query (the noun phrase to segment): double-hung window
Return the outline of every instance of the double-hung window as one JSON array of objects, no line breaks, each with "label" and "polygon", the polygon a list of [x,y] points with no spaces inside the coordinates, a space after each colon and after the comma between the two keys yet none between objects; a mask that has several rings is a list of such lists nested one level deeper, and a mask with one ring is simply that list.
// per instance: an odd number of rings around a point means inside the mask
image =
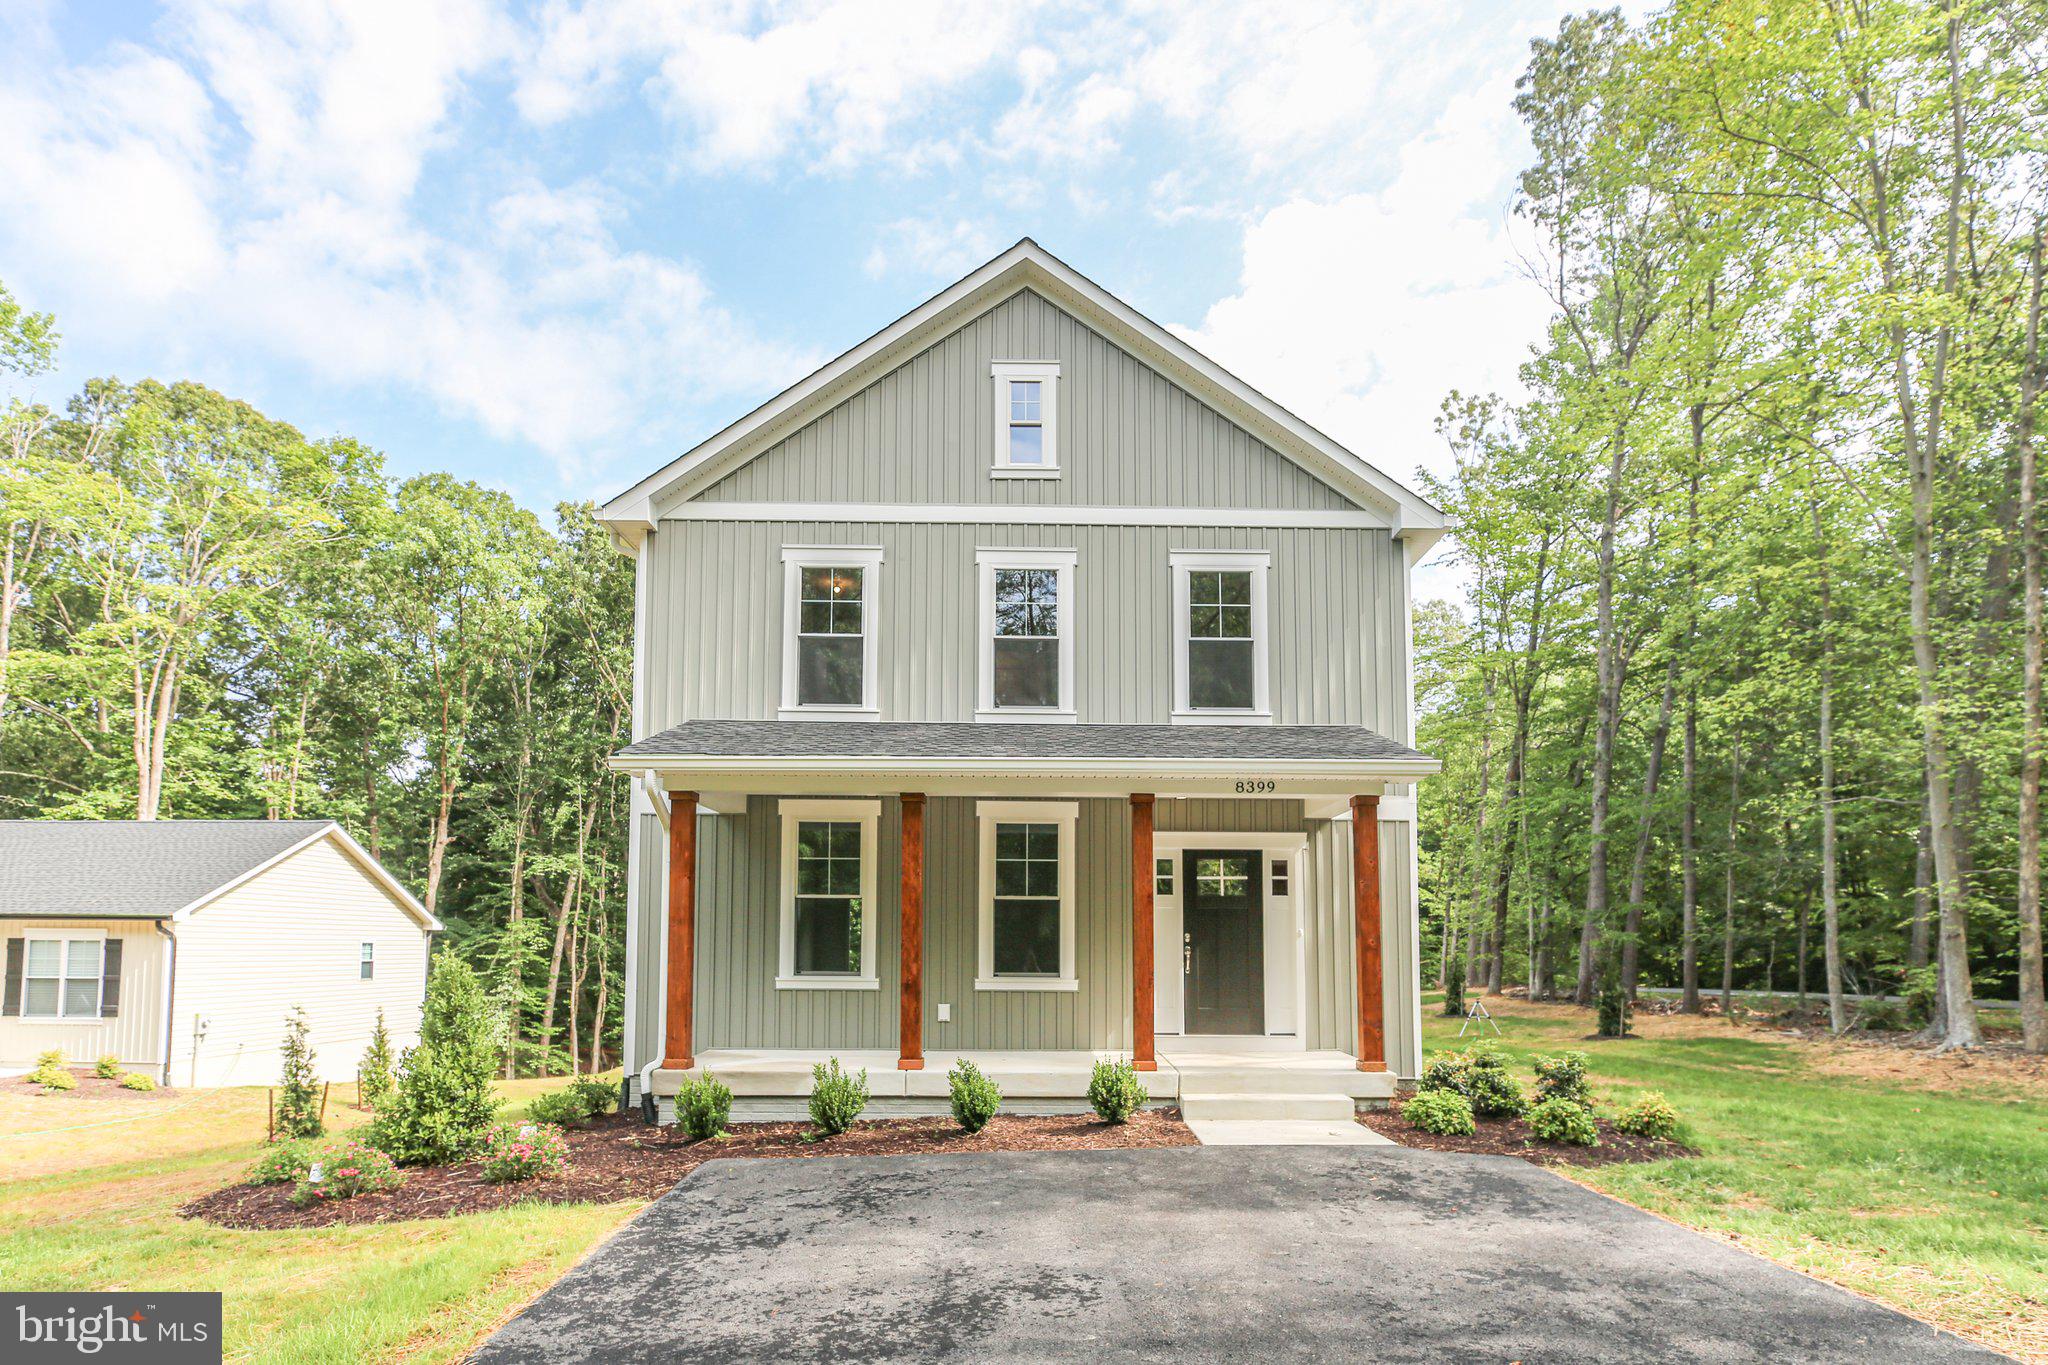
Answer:
[{"label": "double-hung window", "polygon": [[1272,720],[1269,697],[1266,584],[1269,556],[1262,551],[1176,552],[1172,556],[1175,626],[1175,721],[1182,723],[1264,723]]},{"label": "double-hung window", "polygon": [[782,897],[779,969],[776,984],[779,989],[878,989],[874,917],[879,802],[871,800],[790,800],[780,802],[782,834]]},{"label": "double-hung window", "polygon": [[1059,363],[1042,361],[995,361],[991,369],[995,390],[996,428],[992,478],[1059,477],[1058,416]]},{"label": "double-hung window", "polygon": [[978,720],[1072,721],[1076,716],[1073,694],[1073,584],[1076,555],[1072,550],[982,550],[977,555],[981,607],[980,688]]},{"label": "double-hung window", "polygon": [[105,939],[98,937],[27,937],[22,965],[20,1014],[24,1017],[54,1019],[102,1018],[103,985],[107,961]]},{"label": "double-hung window", "polygon": [[359,979],[369,980],[374,978],[374,954],[375,946],[373,942],[361,942],[359,952]]},{"label": "double-hung window", "polygon": [[875,661],[877,580],[883,552],[873,547],[792,547],[784,550],[786,627],[782,710],[785,719],[818,716],[860,719],[877,715]]},{"label": "double-hung window", "polygon": [[977,806],[980,828],[980,875],[981,891],[977,991],[1077,991],[1076,975],[1074,867],[1078,803],[1042,801],[980,801]]}]

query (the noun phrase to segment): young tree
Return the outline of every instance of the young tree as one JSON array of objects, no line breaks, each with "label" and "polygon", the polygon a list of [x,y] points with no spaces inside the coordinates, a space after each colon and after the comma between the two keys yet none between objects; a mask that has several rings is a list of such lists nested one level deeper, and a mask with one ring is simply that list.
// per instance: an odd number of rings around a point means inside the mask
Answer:
[{"label": "young tree", "polygon": [[288,1139],[318,1137],[324,1133],[315,1053],[309,1037],[309,1028],[303,1009],[295,1006],[287,1016],[286,1029],[281,1049],[282,1064],[275,1114],[275,1129],[279,1135]]},{"label": "young tree", "polygon": [[502,1035],[502,1021],[490,1003],[474,970],[451,950],[443,948],[434,958],[423,1008],[420,1042],[400,1060],[395,1093],[373,1121],[370,1141],[401,1165],[444,1164],[465,1158],[481,1143],[499,1105],[492,1084]]},{"label": "young tree", "polygon": [[364,1108],[377,1109],[391,1096],[395,1085],[393,1051],[382,1008],[377,1011],[370,1043],[358,1066],[358,1101]]}]

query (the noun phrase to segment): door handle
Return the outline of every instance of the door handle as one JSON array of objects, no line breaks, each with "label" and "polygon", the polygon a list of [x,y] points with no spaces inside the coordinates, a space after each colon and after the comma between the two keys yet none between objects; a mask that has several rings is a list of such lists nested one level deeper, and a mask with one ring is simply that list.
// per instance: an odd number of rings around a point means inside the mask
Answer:
[{"label": "door handle", "polygon": [[1192,937],[1190,932],[1184,935],[1183,956],[1183,971],[1184,975],[1191,973],[1192,954]]}]

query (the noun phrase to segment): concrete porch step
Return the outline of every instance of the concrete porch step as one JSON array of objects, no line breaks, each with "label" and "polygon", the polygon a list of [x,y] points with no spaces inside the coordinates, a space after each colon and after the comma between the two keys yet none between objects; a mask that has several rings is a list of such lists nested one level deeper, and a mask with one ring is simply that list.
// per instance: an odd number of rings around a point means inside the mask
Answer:
[{"label": "concrete porch step", "polygon": [[1311,1093],[1270,1091],[1248,1092],[1206,1092],[1184,1093],[1181,1098],[1182,1115],[1191,1123],[1198,1120],[1289,1120],[1351,1122],[1355,1114],[1355,1102],[1351,1096],[1340,1092]]},{"label": "concrete porch step", "polygon": [[1229,1119],[1225,1120],[1192,1120],[1188,1126],[1204,1146],[1315,1146],[1330,1145],[1393,1146],[1390,1140],[1354,1121]]},{"label": "concrete porch step", "polygon": [[1398,1078],[1386,1072],[1361,1072],[1347,1059],[1341,1063],[1297,1058],[1284,1062],[1247,1058],[1224,1061],[1197,1061],[1179,1058],[1168,1059],[1179,1077],[1182,1094],[1342,1094],[1358,1099],[1385,1099],[1393,1095]]}]

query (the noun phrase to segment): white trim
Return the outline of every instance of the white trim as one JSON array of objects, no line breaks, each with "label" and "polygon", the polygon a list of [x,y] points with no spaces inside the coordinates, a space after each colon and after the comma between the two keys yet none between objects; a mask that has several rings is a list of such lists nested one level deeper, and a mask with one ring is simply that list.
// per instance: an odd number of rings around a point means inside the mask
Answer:
[{"label": "white trim", "polygon": [[[784,616],[782,632],[782,695],[778,718],[785,720],[821,719],[878,720],[876,667],[882,548],[863,546],[787,546],[783,547],[781,556],[784,567]],[[802,572],[808,568],[839,568],[857,567],[862,570],[861,612],[863,672],[861,705],[802,705],[798,699],[799,650],[798,637]]]},{"label": "white trim", "polygon": [[[104,929],[50,929],[39,932],[26,928],[18,937],[23,939],[23,967],[18,1019],[38,1024],[101,1023],[104,1019],[105,948],[108,936]],[[69,944],[73,942],[94,942],[98,949],[97,967],[92,978],[96,988],[94,1006],[88,1014],[72,1015],[65,1011],[67,982],[74,979],[69,974]],[[58,972],[55,977],[35,976],[37,980],[55,980],[57,987],[56,1012],[49,1014],[31,1013],[28,1008],[30,945],[36,942],[54,942],[58,944]],[[125,974],[126,954],[124,947],[123,968]]]},{"label": "white trim", "polygon": [[[1157,965],[1182,962],[1182,896],[1185,878],[1181,855],[1190,849],[1257,850],[1261,906],[1264,1034],[1218,1036],[1267,1040],[1274,1050],[1305,1050],[1307,1007],[1307,977],[1305,920],[1315,902],[1306,881],[1308,865],[1307,835],[1299,832],[1236,833],[1207,831],[1154,833],[1155,858],[1169,855],[1174,862],[1174,896],[1155,895],[1155,1027],[1162,1036],[1185,1036],[1185,973],[1171,968],[1157,971]],[[1292,1018],[1275,1023],[1275,943],[1289,947],[1284,960],[1289,981],[1277,985],[1291,1000]],[[1289,862],[1289,892],[1276,897],[1271,890],[1272,861],[1281,856]]]},{"label": "white trim", "polygon": [[[1169,553],[1174,642],[1174,704],[1171,718],[1174,724],[1271,724],[1272,718],[1270,683],[1270,634],[1267,595],[1271,555],[1269,551],[1180,550]],[[1250,608],[1254,669],[1254,706],[1243,709],[1194,708],[1189,702],[1189,574],[1209,570],[1251,573]]]},{"label": "white trim", "polygon": [[1025,289],[1034,289],[1112,335],[1144,363],[1162,368],[1199,399],[1213,405],[1342,492],[1375,503],[1390,513],[1396,534],[1438,535],[1449,518],[1432,504],[1262,394],[1026,237],[930,299],[605,503],[598,514],[622,542],[634,543],[655,517],[658,504],[694,494],[863,385],[872,382],[927,342],[930,334],[955,327]]},{"label": "white trim", "polygon": [[[979,674],[977,721],[1070,722],[1078,719],[1075,707],[1075,581],[1079,553],[1073,550],[987,548],[976,551],[979,634],[978,646]],[[1058,625],[1058,705],[1048,708],[998,707],[994,699],[995,579],[998,570],[1052,570],[1056,576],[1056,613]]]},{"label": "white trim", "polygon": [[[1441,761],[1433,758],[1403,759],[1135,758],[999,758],[856,755],[641,755],[608,757],[606,765],[619,772],[644,768],[689,779],[711,774],[732,776],[813,774],[888,777],[901,776],[1139,778],[1167,781],[1202,777],[1237,778],[1253,772],[1261,777],[1301,779],[1306,782],[1409,782],[1441,772]],[[1261,793],[1280,800],[1322,794],[1300,789]],[[748,790],[743,786],[725,783],[733,791]],[[1228,789],[1218,789],[1217,795],[1233,795]]]},{"label": "white trim", "polygon": [[1273,509],[1209,507],[1137,507],[1078,505],[755,502],[688,502],[666,512],[662,520],[680,522],[817,522],[928,524],[1091,526],[1154,526],[1204,528],[1390,529],[1385,515],[1358,509]]},{"label": "white trim", "polygon": [[[776,988],[783,990],[806,989],[839,990],[878,989],[875,946],[878,831],[881,801],[870,799],[837,800],[807,799],[782,799],[778,804],[781,836],[780,931]],[[860,856],[861,970],[856,974],[798,974],[795,964],[795,926],[797,825],[800,820],[857,822],[860,827]]]},{"label": "white trim", "polygon": [[[1060,366],[1058,361],[1017,361],[995,360],[991,365],[995,402],[995,441],[991,462],[991,478],[1058,478],[1060,471],[1058,432],[1058,393]],[[1040,418],[1037,424],[1041,434],[1041,461],[1035,464],[1010,461],[1010,440],[1012,429],[1010,384],[1021,381],[1041,384]]]},{"label": "white trim", "polygon": [[[976,992],[1021,991],[1074,991],[1078,989],[1076,970],[1076,835],[1080,808],[1078,802],[983,800],[976,802],[978,827],[978,944]],[[1057,976],[1002,976],[995,971],[993,931],[997,824],[1004,822],[1054,823],[1059,827],[1058,893],[1059,903],[1059,971]]]}]

